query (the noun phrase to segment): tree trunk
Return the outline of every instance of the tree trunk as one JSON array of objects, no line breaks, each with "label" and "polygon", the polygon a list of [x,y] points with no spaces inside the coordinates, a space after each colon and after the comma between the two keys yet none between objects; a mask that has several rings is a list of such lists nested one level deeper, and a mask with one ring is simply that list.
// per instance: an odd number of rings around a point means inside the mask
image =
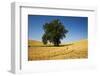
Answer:
[{"label": "tree trunk", "polygon": [[58,46],[60,45],[56,43],[55,45],[54,43],[54,46]]}]

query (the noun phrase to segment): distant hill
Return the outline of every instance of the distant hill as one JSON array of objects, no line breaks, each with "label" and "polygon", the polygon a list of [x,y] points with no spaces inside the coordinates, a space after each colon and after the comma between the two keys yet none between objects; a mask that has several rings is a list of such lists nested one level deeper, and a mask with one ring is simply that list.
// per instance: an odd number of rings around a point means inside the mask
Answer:
[{"label": "distant hill", "polygon": [[[33,40],[28,40],[28,46],[45,46],[41,41]],[[64,44],[59,44],[62,45],[67,45],[72,44],[79,45],[84,44],[84,45],[88,43],[87,39],[83,39],[83,40],[76,41]],[[46,45],[50,46],[54,46],[52,44],[49,43]]]},{"label": "distant hill", "polygon": [[81,40],[72,42],[69,43],[78,44],[87,44],[88,42],[88,40],[86,39]]},{"label": "distant hill", "polygon": [[43,43],[39,41],[33,40],[28,40],[28,46],[39,46],[43,45]]}]

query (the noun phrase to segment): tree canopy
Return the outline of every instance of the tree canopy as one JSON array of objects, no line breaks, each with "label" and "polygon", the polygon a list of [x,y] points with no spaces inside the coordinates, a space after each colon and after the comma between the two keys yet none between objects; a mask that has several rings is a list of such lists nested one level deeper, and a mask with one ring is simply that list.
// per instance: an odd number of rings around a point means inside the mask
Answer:
[{"label": "tree canopy", "polygon": [[44,33],[42,37],[42,41],[45,45],[46,43],[47,45],[48,41],[53,44],[55,45],[53,46],[59,46],[59,44],[60,44],[62,39],[66,37],[66,35],[68,32],[67,28],[66,30],[63,24],[61,23],[59,19],[56,19],[48,23],[46,23],[43,25]]}]

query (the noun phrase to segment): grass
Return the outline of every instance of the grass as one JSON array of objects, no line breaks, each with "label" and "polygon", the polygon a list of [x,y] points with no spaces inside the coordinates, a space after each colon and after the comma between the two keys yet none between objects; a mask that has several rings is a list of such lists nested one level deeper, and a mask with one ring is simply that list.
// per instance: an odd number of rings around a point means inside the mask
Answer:
[{"label": "grass", "polygon": [[31,40],[29,40],[28,46],[29,44],[28,51],[28,59],[29,61],[36,60],[50,60],[65,59],[72,59],[87,58],[88,56],[88,41],[86,40],[81,40],[79,41],[66,44],[63,44],[58,47],[56,47],[52,45],[48,44],[50,45],[46,45],[48,46],[42,44],[42,42]]}]

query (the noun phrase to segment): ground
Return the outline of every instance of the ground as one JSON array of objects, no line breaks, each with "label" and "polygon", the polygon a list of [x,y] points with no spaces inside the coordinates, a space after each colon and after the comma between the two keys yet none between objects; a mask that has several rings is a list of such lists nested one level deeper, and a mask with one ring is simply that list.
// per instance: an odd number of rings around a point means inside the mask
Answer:
[{"label": "ground", "polygon": [[48,44],[50,45],[46,45],[48,46],[42,44],[42,42],[37,41],[33,40],[29,40],[28,45],[29,45],[28,48],[28,59],[29,61],[36,60],[50,60],[65,59],[75,59],[84,58],[88,58],[88,40],[84,39],[85,40],[82,40],[74,42],[63,44],[62,44],[58,47],[53,47],[55,46]]}]

